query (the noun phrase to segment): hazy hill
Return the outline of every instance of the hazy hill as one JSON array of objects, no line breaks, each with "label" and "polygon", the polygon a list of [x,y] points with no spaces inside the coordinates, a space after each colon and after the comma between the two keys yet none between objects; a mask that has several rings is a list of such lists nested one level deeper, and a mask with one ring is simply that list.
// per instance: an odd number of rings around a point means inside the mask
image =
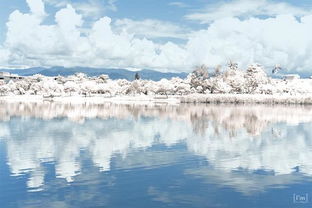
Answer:
[{"label": "hazy hill", "polygon": [[[136,72],[135,71],[131,71],[124,69],[102,69],[82,67],[69,68],[59,67],[44,68],[40,67],[36,67],[34,68],[24,69],[0,70],[1,71],[6,71],[17,74],[23,76],[28,76],[36,74],[41,74],[47,76],[55,76],[59,75],[66,76],[71,75],[75,73],[80,72],[87,74],[89,76],[97,76],[103,74],[107,74],[112,79],[122,79],[133,80]],[[181,73],[164,73],[152,70],[145,69],[138,72],[142,79],[147,79],[151,80],[158,81],[163,78],[169,79],[173,77],[185,78],[188,74],[183,72]]]}]

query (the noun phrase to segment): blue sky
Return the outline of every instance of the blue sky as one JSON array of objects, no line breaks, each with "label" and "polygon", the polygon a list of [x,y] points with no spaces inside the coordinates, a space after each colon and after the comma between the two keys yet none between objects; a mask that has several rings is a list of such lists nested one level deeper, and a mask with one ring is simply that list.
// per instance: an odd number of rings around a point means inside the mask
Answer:
[{"label": "blue sky", "polygon": [[[128,18],[137,20],[152,19],[156,19],[165,21],[169,21],[177,23],[186,25],[195,29],[201,28],[203,26],[192,22],[187,22],[183,17],[190,11],[198,9],[209,3],[216,2],[212,0],[203,1],[205,0],[195,0],[191,2],[186,0],[179,1],[161,0],[121,0],[113,2],[116,7],[116,11],[109,8],[104,10],[99,13],[104,16],[109,16],[114,19],[124,18]],[[24,12],[27,12],[28,8],[27,4],[25,0],[0,0],[1,4],[0,13],[0,42],[4,41],[6,33],[6,23],[10,14],[17,9]],[[46,20],[46,22],[50,23],[54,21],[53,14],[59,9],[50,4],[46,4],[46,10],[49,16]],[[92,2],[87,0],[76,0],[74,1],[70,1],[68,2],[83,3],[87,3]],[[99,0],[98,2],[104,9],[106,6],[106,0]],[[97,17],[91,18],[85,18],[89,20]],[[180,2],[182,6],[178,6]],[[174,5],[170,5],[171,2]]]},{"label": "blue sky", "polygon": [[249,0],[226,0],[222,1],[202,0],[81,0],[0,0],[0,67],[5,68],[24,68],[36,66],[61,66],[70,67],[77,66],[131,68],[135,69],[150,68],[162,71],[190,71],[195,65],[205,64],[211,67],[218,65],[223,65],[230,60],[238,62],[242,68],[253,62],[257,62],[269,68],[276,64],[280,64],[289,71],[307,74],[312,66],[312,52],[308,46],[312,46],[312,39],[306,34],[311,32],[312,20],[312,2],[308,0],[297,1],[293,0],[261,0],[257,1]]}]

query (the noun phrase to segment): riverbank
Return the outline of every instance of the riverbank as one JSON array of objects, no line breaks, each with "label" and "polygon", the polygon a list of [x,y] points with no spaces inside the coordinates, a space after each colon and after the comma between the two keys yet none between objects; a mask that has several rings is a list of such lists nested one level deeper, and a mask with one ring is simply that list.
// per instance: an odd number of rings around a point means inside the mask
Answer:
[{"label": "riverbank", "polygon": [[122,96],[116,96],[110,97],[97,95],[91,96],[65,96],[53,97],[38,95],[24,95],[4,96],[0,96],[0,101],[27,102],[52,101],[56,102],[69,103],[86,103],[84,102],[93,103],[106,103],[106,102],[126,104],[127,103],[139,103],[143,104],[154,103],[177,104],[184,103],[246,103],[265,104],[301,104],[312,105],[312,94],[302,95],[293,95],[285,94],[275,95],[253,94],[189,94],[191,95],[179,96],[150,96],[144,95]]},{"label": "riverbank", "polygon": [[183,103],[244,103],[267,104],[312,104],[312,94],[304,95],[298,95],[280,94],[276,95],[256,94],[211,94],[203,95],[199,94],[195,94],[193,95],[189,95],[181,97],[180,98],[180,102]]}]

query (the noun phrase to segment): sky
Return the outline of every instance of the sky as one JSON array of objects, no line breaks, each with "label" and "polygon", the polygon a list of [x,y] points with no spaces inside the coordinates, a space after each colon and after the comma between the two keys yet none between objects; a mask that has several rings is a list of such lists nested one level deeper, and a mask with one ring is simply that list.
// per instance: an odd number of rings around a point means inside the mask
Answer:
[{"label": "sky", "polygon": [[211,68],[221,65],[225,65],[230,61],[238,62],[241,68],[245,68],[252,63],[258,63],[269,69],[278,64],[287,72],[303,74],[312,74],[312,25],[312,2],[308,0],[256,0],[226,0],[220,1],[208,0],[39,0],[0,0],[0,68],[20,68],[62,66],[67,67],[123,68],[130,69],[152,69],[165,72],[170,71],[192,71],[195,66],[204,64]]}]

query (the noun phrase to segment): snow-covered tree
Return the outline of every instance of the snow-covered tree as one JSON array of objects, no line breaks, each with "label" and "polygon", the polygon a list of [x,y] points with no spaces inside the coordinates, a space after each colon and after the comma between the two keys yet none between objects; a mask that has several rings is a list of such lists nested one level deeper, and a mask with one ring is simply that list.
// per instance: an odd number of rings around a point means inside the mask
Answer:
[{"label": "snow-covered tree", "polygon": [[89,77],[81,72],[77,74],[65,77],[61,76],[53,77],[49,77],[37,74],[32,76],[27,76],[20,80],[11,80],[7,83],[0,79],[0,95],[42,95],[57,96],[68,95],[95,96],[100,94],[112,96],[133,95],[146,95],[150,96],[161,95],[180,95],[180,96],[192,94],[217,94],[221,93],[240,94],[274,94],[303,95],[312,94],[312,79],[299,79],[290,81],[279,79],[274,79],[267,76],[263,67],[258,64],[252,64],[245,70],[238,69],[238,63],[230,62],[227,69],[223,74],[217,66],[214,76],[209,77],[207,68],[204,64],[198,67],[184,79],[179,78],[163,79],[159,81],[143,80],[142,79],[130,81],[124,79],[112,80],[106,75],[101,75],[97,77]]},{"label": "snow-covered tree", "polygon": [[80,84],[79,89],[80,89],[80,93],[85,96],[91,96],[89,95],[93,94],[97,93],[98,89],[97,83],[94,81],[84,81],[84,82]]},{"label": "snow-covered tree", "polygon": [[[246,83],[245,76],[245,72],[239,69],[238,68],[236,63],[231,62],[228,66],[228,70],[223,74],[222,78],[224,82],[228,84],[231,88],[231,89],[230,93],[239,94],[245,93],[245,81]],[[221,77],[218,78],[221,79]]]},{"label": "snow-covered tree", "polygon": [[269,83],[269,79],[267,75],[261,65],[257,64],[251,64],[247,69],[245,76],[246,81],[245,86],[246,84],[245,90],[246,88],[247,93],[260,93],[259,90],[261,85],[267,84]]},{"label": "snow-covered tree", "polygon": [[70,94],[71,96],[73,93],[77,93],[79,90],[79,85],[73,81],[69,81],[65,82],[64,86],[64,90],[65,92]]},{"label": "snow-covered tree", "polygon": [[27,93],[25,92],[28,91],[30,87],[30,83],[25,80],[20,80],[22,81],[17,81],[16,84],[16,88],[19,92],[20,95]]},{"label": "snow-covered tree", "polygon": [[162,95],[166,95],[168,98],[168,95],[172,95],[174,91],[174,87],[170,81],[171,80],[164,79],[160,79],[162,80],[158,81],[156,86],[157,86],[156,94]]},{"label": "snow-covered tree", "polygon": [[208,86],[206,85],[206,81],[209,77],[208,68],[207,66],[203,64],[204,65],[197,66],[193,72],[188,75],[187,79],[191,86],[191,89],[193,89],[193,91],[198,91],[202,92],[206,90]]},{"label": "snow-covered tree", "polygon": [[7,95],[10,90],[8,86],[6,85],[0,85],[0,96],[2,96]]},{"label": "snow-covered tree", "polygon": [[104,74],[101,74],[103,75],[98,75],[100,76],[96,77],[96,79],[95,79],[97,83],[105,83],[109,80],[109,76]]},{"label": "snow-covered tree", "polygon": [[43,89],[42,85],[42,81],[41,83],[39,82],[34,82],[36,83],[32,83],[29,90],[30,90],[29,94],[37,95],[38,94],[41,92],[42,92],[42,87]]},{"label": "snow-covered tree", "polygon": [[226,93],[235,92],[231,86],[229,85],[231,84],[234,84],[230,82],[230,84],[228,82],[230,80],[227,80],[221,77],[215,77],[211,79],[209,83],[209,87],[210,93]]},{"label": "snow-covered tree", "polygon": [[222,67],[221,65],[217,65],[214,70],[214,76],[218,76],[221,75]]},{"label": "snow-covered tree", "polygon": [[274,68],[272,70],[272,74],[276,74],[277,73],[281,70],[282,70],[282,68],[280,64],[276,64]]}]

